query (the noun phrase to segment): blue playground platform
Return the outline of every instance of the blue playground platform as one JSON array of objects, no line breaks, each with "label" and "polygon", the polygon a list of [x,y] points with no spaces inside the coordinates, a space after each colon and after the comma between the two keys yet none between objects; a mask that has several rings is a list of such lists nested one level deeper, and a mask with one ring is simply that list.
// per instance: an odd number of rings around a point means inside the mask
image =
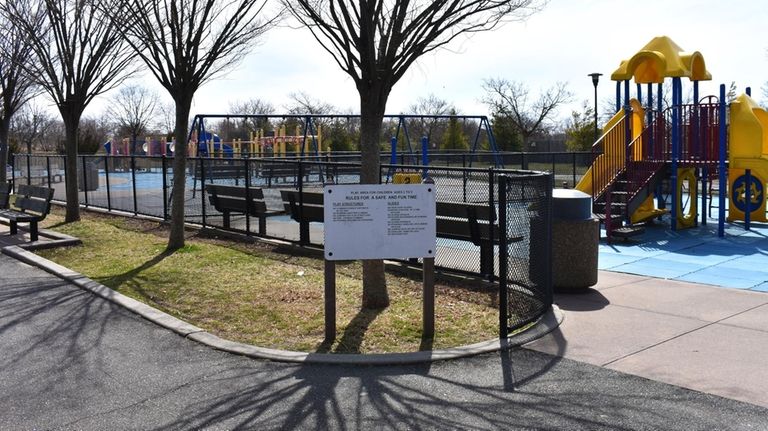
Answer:
[{"label": "blue playground platform", "polygon": [[710,219],[706,225],[683,230],[671,231],[669,224],[669,216],[646,227],[645,234],[625,242],[620,240],[608,244],[605,240],[605,230],[601,234],[602,239],[599,248],[598,269],[683,281],[707,284],[730,288],[768,292],[768,225],[752,223],[749,230],[744,230],[744,223],[726,223],[724,239],[717,236],[717,221]]}]

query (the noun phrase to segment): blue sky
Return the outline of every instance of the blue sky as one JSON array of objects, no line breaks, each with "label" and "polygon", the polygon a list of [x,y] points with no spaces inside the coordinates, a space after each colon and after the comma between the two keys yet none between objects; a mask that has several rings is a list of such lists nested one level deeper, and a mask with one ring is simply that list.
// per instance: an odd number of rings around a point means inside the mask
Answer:
[{"label": "blue sky", "polygon": [[[562,80],[575,95],[573,103],[560,110],[559,117],[566,117],[584,101],[593,102],[593,88],[588,73],[599,72],[608,75],[617,68],[621,60],[630,57],[655,36],[666,35],[687,51],[701,51],[714,80],[702,86],[702,95],[716,92],[717,85],[734,81],[741,92],[748,85],[753,86],[753,96],[762,100],[761,88],[768,79],[768,40],[764,27],[768,20],[768,3],[758,0],[713,1],[668,0],[626,1],[592,0],[551,0],[545,8],[524,22],[513,22],[493,31],[458,40],[451,47],[424,56],[394,88],[388,104],[388,113],[405,112],[413,102],[432,93],[454,104],[461,113],[487,115],[489,110],[481,103],[483,79],[500,78],[524,82],[535,94]],[[354,85],[306,30],[284,27],[273,30],[241,62],[238,68],[199,89],[194,102],[193,113],[225,113],[231,102],[257,98],[269,101],[280,110],[289,102],[289,93],[302,92],[346,110],[357,112],[359,103]],[[614,93],[614,84],[604,75],[599,86],[599,99],[610,98]],[[152,86],[153,77],[146,75],[140,81],[142,85],[150,86],[169,101],[161,88]],[[98,112],[104,104],[99,100],[86,114]]]}]

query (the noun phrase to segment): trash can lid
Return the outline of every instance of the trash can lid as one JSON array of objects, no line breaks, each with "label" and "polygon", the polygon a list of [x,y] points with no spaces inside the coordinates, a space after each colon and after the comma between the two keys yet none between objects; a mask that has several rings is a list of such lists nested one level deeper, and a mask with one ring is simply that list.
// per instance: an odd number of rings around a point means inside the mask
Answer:
[{"label": "trash can lid", "polygon": [[589,194],[573,189],[553,189],[553,218],[561,220],[586,220],[592,218],[592,198]]}]

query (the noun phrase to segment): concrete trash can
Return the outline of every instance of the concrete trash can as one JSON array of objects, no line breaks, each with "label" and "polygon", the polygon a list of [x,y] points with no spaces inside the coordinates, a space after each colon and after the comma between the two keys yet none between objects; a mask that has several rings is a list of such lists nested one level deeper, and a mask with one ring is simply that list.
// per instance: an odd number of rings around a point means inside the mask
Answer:
[{"label": "concrete trash can", "polygon": [[571,292],[585,289],[597,283],[597,276],[599,236],[599,221],[592,213],[592,201],[591,196],[578,190],[566,189],[554,189],[553,194],[552,240],[552,255],[553,285],[554,290],[558,292]]}]

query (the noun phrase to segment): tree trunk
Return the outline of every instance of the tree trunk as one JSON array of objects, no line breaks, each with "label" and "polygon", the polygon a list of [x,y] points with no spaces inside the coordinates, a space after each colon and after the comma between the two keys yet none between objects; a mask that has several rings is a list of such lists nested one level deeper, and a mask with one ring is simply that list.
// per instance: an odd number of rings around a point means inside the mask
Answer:
[{"label": "tree trunk", "polygon": [[79,122],[79,118],[75,119],[62,115],[65,119],[65,134],[66,138],[65,151],[66,158],[65,161],[65,190],[66,202],[65,223],[75,222],[80,220],[78,183],[78,172],[77,165],[78,148],[77,130]]},{"label": "tree trunk", "polygon": [[8,182],[6,167],[8,164],[10,150],[8,141],[10,117],[6,116],[0,121],[0,182]]},{"label": "tree trunk", "polygon": [[187,149],[187,126],[189,119],[189,115],[191,108],[191,100],[176,101],[175,149],[173,163],[173,179],[171,209],[171,220],[170,233],[167,248],[169,250],[176,250],[184,247],[185,243],[184,233],[185,221],[185,191],[186,171]]},{"label": "tree trunk", "polygon": [[[361,169],[360,178],[362,184],[380,184],[380,167],[379,148],[384,111],[386,106],[386,96],[381,97],[381,89],[367,89],[371,94],[365,96],[361,90]],[[379,309],[388,307],[390,303],[384,269],[384,264],[382,260],[363,260],[363,287],[362,308]]]}]

